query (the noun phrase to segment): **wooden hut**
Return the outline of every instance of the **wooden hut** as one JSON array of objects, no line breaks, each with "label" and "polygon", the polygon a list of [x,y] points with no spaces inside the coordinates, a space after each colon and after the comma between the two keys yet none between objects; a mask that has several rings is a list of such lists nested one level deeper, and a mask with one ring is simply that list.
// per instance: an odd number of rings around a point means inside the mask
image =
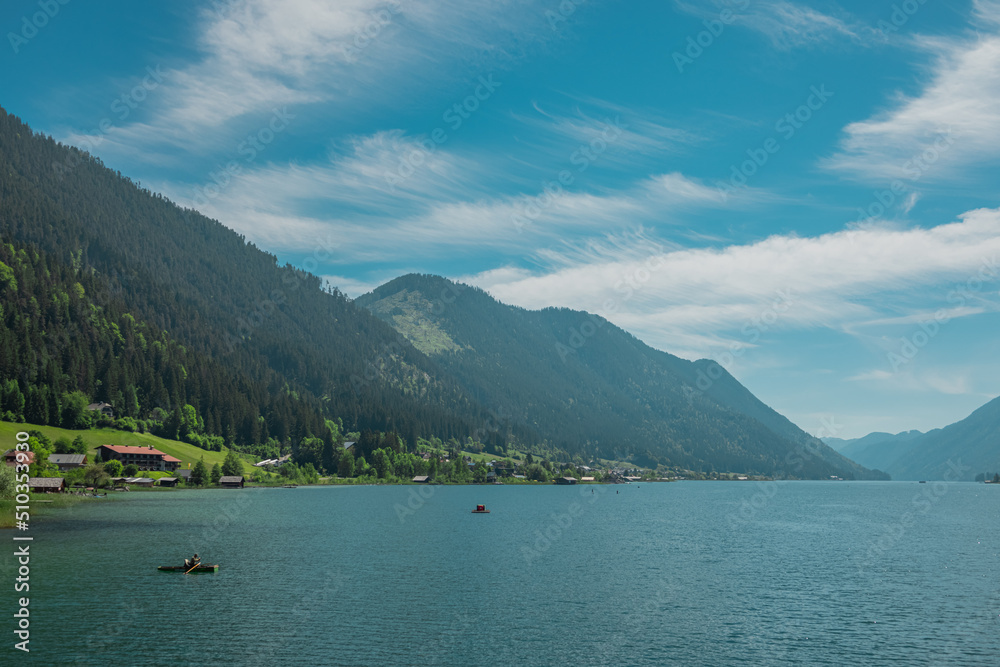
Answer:
[{"label": "wooden hut", "polygon": [[29,487],[32,493],[55,493],[65,491],[65,482],[63,477],[31,477],[29,480]]},{"label": "wooden hut", "polygon": [[219,481],[220,486],[223,488],[244,488],[244,477],[240,475],[238,476],[222,476]]}]

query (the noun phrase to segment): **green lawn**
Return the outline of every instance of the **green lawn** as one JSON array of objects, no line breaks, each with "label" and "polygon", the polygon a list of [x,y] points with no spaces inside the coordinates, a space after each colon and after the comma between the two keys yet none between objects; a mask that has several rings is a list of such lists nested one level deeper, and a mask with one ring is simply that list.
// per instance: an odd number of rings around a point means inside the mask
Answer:
[{"label": "green lawn", "polygon": [[[111,429],[71,430],[48,426],[42,426],[20,423],[0,422],[0,450],[4,451],[13,448],[16,443],[16,433],[20,431],[35,430],[42,432],[52,441],[63,436],[71,441],[81,435],[91,449],[91,459],[96,453],[96,449],[102,445],[151,446],[182,461],[181,468],[192,467],[197,460],[203,456],[206,464],[210,469],[215,463],[223,464],[226,452],[215,452],[207,451],[186,443],[164,439],[150,434],[133,433]],[[244,459],[244,471],[247,475],[255,469]]]}]

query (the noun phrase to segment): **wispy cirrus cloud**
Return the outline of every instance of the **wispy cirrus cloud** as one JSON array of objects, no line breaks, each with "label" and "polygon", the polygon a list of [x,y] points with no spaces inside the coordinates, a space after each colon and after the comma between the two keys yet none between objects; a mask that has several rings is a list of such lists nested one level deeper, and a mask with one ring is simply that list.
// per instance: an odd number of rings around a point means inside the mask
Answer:
[{"label": "wispy cirrus cloud", "polygon": [[950,180],[964,173],[964,166],[995,164],[1000,151],[1000,3],[977,0],[973,6],[973,19],[979,30],[962,35],[943,37],[916,36],[911,40],[914,47],[931,57],[927,83],[917,95],[897,94],[886,110],[868,119],[846,125],[839,151],[822,163],[830,170],[864,178],[925,180]]},{"label": "wispy cirrus cloud", "polygon": [[683,11],[709,20],[718,19],[721,11],[730,10],[734,16],[732,23],[758,32],[770,41],[772,48],[782,51],[787,51],[812,45],[832,43],[846,40],[852,43],[865,44],[874,42],[876,32],[869,27],[859,24],[845,14],[841,17],[830,15],[805,5],[784,0],[717,0],[709,6],[705,4],[694,4],[681,0],[677,0],[676,5]]},{"label": "wispy cirrus cloud", "polygon": [[[504,60],[516,60],[525,45],[551,37],[535,0],[512,0],[473,6],[453,0],[345,0],[331,3],[320,0],[230,0],[199,11],[198,18],[197,56],[185,65],[166,71],[154,105],[147,105],[141,119],[114,127],[101,140],[103,154],[140,149],[148,161],[164,161],[168,155],[181,162],[184,154],[204,154],[225,145],[260,119],[251,117],[270,114],[274,106],[322,105],[326,116],[357,113],[365,101],[383,104],[421,89],[447,85],[447,73],[463,72],[474,62],[489,68]],[[65,139],[78,145],[97,138],[69,131]]]},{"label": "wispy cirrus cloud", "polygon": [[[546,272],[510,267],[466,277],[468,281],[490,291],[497,299],[525,307],[567,306],[599,313],[657,347],[692,357],[708,356],[735,341],[747,343],[739,331],[777,298],[787,299],[778,325],[783,329],[828,328],[849,333],[868,323],[895,326],[918,320],[931,301],[946,309],[946,289],[952,282],[976,274],[984,264],[1000,259],[1000,209],[984,209],[966,212],[958,221],[929,228],[899,229],[872,227],[808,237],[776,235],[755,243],[717,248],[671,248],[660,252],[638,245],[627,251],[610,249],[604,256]],[[982,310],[973,307],[947,311],[952,318],[974,315]],[[907,298],[915,293],[923,295],[918,306]],[[995,268],[991,280],[1000,282]],[[884,321],[888,317],[900,318],[894,322]]]},{"label": "wispy cirrus cloud", "polygon": [[802,4],[789,2],[785,0],[776,0],[769,2],[753,2],[747,9],[743,24],[765,35],[776,49],[789,50],[813,44],[830,43],[841,40],[847,40],[854,43],[870,43],[876,33],[869,27],[861,25],[846,17],[840,18],[822,12]]}]

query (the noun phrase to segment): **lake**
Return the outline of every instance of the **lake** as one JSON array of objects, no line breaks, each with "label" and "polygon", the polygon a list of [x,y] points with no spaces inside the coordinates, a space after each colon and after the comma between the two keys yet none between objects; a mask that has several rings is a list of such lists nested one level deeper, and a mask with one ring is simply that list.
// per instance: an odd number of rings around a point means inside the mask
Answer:
[{"label": "lake", "polygon": [[[745,664],[1000,665],[1000,486],[967,483],[781,482],[682,482],[571,486],[323,487],[135,493],[48,515],[31,527],[31,656],[4,647],[23,664],[456,665],[740,665]],[[217,574],[158,573],[155,566],[178,564],[195,551],[221,568]],[[5,579],[13,580],[10,555],[3,560]],[[471,514],[476,503],[485,503],[491,514]]]}]

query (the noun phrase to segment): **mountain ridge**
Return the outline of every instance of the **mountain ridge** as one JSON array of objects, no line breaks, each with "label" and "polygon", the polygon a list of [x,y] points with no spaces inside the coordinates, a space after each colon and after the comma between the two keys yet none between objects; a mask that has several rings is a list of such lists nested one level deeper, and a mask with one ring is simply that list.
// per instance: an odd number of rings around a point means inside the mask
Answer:
[{"label": "mountain ridge", "polygon": [[555,429],[583,442],[593,451],[626,452],[642,463],[709,467],[723,463],[734,469],[791,476],[822,477],[885,478],[839,455],[765,405],[716,363],[705,360],[691,362],[655,349],[597,315],[564,308],[547,308],[535,311],[502,304],[480,289],[426,274],[410,274],[392,280],[356,300],[434,356],[472,394],[515,423],[526,423],[544,432],[543,424],[559,424]]},{"label": "mountain ridge", "polygon": [[895,479],[908,480],[973,479],[975,475],[1000,472],[1000,396],[981,406],[964,418],[947,426],[923,433],[913,430],[894,434],[875,432],[856,439],[847,440],[827,439],[845,455],[867,467],[875,466],[891,475]]}]

